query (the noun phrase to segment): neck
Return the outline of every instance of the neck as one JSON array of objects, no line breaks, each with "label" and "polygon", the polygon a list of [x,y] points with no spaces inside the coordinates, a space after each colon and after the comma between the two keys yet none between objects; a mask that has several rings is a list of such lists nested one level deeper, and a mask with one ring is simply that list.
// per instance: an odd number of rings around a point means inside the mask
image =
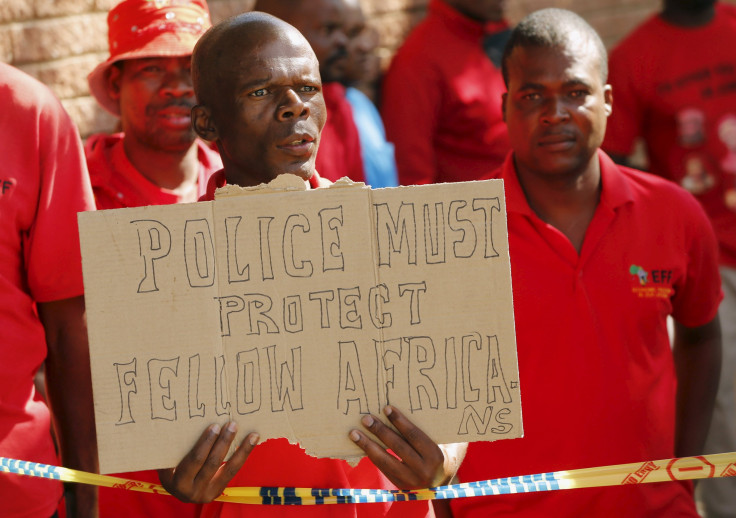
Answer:
[{"label": "neck", "polygon": [[518,177],[523,191],[531,209],[537,214],[540,219],[553,226],[563,233],[579,253],[588,227],[592,219],[600,199],[601,182],[598,155],[594,156],[583,172],[567,175],[541,175],[517,166]]},{"label": "neck", "polygon": [[715,15],[715,3],[701,8],[689,9],[682,7],[679,2],[665,1],[664,8],[660,15],[662,19],[673,25],[692,28],[704,26],[711,22]]},{"label": "neck", "polygon": [[126,155],[134,167],[146,178],[159,187],[178,193],[187,193],[197,184],[200,168],[197,143],[193,142],[187,149],[171,151],[152,150],[141,146],[133,145],[128,138],[123,141]]}]

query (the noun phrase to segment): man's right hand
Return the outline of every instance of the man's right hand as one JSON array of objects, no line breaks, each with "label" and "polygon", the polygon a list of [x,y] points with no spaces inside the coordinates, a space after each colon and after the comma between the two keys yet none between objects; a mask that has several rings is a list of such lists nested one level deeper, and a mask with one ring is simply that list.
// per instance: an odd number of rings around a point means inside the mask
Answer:
[{"label": "man's right hand", "polygon": [[237,425],[231,421],[222,430],[218,424],[209,425],[195,445],[175,468],[157,470],[161,483],[167,491],[182,501],[190,503],[208,503],[220,496],[230,481],[240,469],[259,440],[258,433],[249,433],[229,460],[223,464],[224,459],[236,435]]}]

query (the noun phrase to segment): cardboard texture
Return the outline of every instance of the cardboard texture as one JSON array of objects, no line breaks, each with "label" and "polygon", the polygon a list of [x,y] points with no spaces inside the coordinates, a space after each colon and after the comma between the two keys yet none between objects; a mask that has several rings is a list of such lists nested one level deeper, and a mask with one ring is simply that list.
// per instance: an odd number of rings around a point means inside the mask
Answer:
[{"label": "cardboard texture", "polygon": [[251,430],[259,432],[262,440],[280,436],[299,443],[310,455],[354,460],[363,453],[347,436],[365,412],[380,416],[387,401],[396,406],[439,443],[517,438],[522,432],[503,181],[490,181],[371,190],[359,184],[298,192],[292,190],[229,192],[211,202],[82,213],[79,217],[100,464],[102,474],[175,466],[209,424],[238,421],[240,442]]}]

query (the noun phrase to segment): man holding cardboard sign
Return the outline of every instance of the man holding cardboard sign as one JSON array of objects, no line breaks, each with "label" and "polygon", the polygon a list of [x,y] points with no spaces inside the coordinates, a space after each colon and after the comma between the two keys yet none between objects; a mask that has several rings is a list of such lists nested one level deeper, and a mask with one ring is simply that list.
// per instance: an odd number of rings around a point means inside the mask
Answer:
[{"label": "man holding cardboard sign", "polygon": [[[211,198],[215,187],[230,184],[250,186],[269,181],[284,173],[296,175],[314,187],[321,185],[313,166],[326,116],[317,60],[303,36],[291,26],[273,17],[260,13],[248,13],[218,25],[204,36],[195,49],[192,68],[195,90],[200,104],[193,110],[195,130],[203,138],[217,142],[226,168],[212,177],[208,194]],[[277,479],[280,485],[319,487],[338,487],[347,483],[357,487],[386,487],[387,482],[366,459],[353,469],[341,460],[310,458],[299,447],[280,439],[255,447],[259,437],[256,433],[249,434],[229,461],[219,467],[235,436],[236,430],[232,423],[221,429],[215,426],[208,428],[190,454],[175,469],[161,472],[162,482],[172,493],[185,500],[209,501],[218,495],[243,466],[243,477],[235,480],[265,484]],[[457,468],[459,457],[454,454],[444,455],[441,449],[397,410],[387,405],[385,412],[397,432],[369,414],[363,417],[362,424],[400,457],[400,461],[362,431],[352,430],[350,436],[393,483],[400,487],[425,487],[447,482]],[[234,516],[242,510],[213,504],[204,510],[206,516]],[[426,503],[413,502],[402,506],[402,513],[423,516],[431,512]],[[381,504],[355,510],[351,506],[343,512],[386,513]],[[261,507],[248,510],[248,514],[276,515],[286,510]],[[302,508],[298,512],[322,515],[323,510]]]},{"label": "man holding cardboard sign", "polygon": [[[530,14],[514,30],[504,53],[503,70],[508,91],[502,101],[513,152],[497,175],[505,179],[521,382],[524,388],[525,438],[501,443],[472,442],[458,476],[466,481],[701,454],[717,386],[720,358],[720,332],[717,314],[720,292],[715,236],[703,211],[693,197],[680,188],[656,177],[615,165],[600,149],[614,98],[607,77],[605,46],[592,28],[577,15],[555,8]],[[697,516],[690,483],[636,484],[653,468],[647,463],[621,486],[453,500],[453,512],[464,517],[615,516],[638,517]],[[666,322],[668,314],[676,320],[674,346],[671,351]]]}]

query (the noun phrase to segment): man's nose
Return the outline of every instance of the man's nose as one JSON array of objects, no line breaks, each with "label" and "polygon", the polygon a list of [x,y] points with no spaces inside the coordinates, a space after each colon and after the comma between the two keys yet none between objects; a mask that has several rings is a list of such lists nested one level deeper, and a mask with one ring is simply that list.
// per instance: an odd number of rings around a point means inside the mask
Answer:
[{"label": "man's nose", "polygon": [[285,121],[294,118],[308,117],[309,113],[309,107],[303,100],[296,91],[289,87],[285,92],[277,109],[276,118],[281,121]]},{"label": "man's nose", "polygon": [[164,95],[169,95],[179,97],[188,97],[194,95],[193,87],[190,70],[187,68],[181,67],[177,67],[166,72],[161,90]]},{"label": "man's nose", "polygon": [[549,124],[555,124],[566,121],[570,118],[570,112],[564,100],[556,96],[552,96],[545,104],[544,110],[542,114],[542,122]]}]

